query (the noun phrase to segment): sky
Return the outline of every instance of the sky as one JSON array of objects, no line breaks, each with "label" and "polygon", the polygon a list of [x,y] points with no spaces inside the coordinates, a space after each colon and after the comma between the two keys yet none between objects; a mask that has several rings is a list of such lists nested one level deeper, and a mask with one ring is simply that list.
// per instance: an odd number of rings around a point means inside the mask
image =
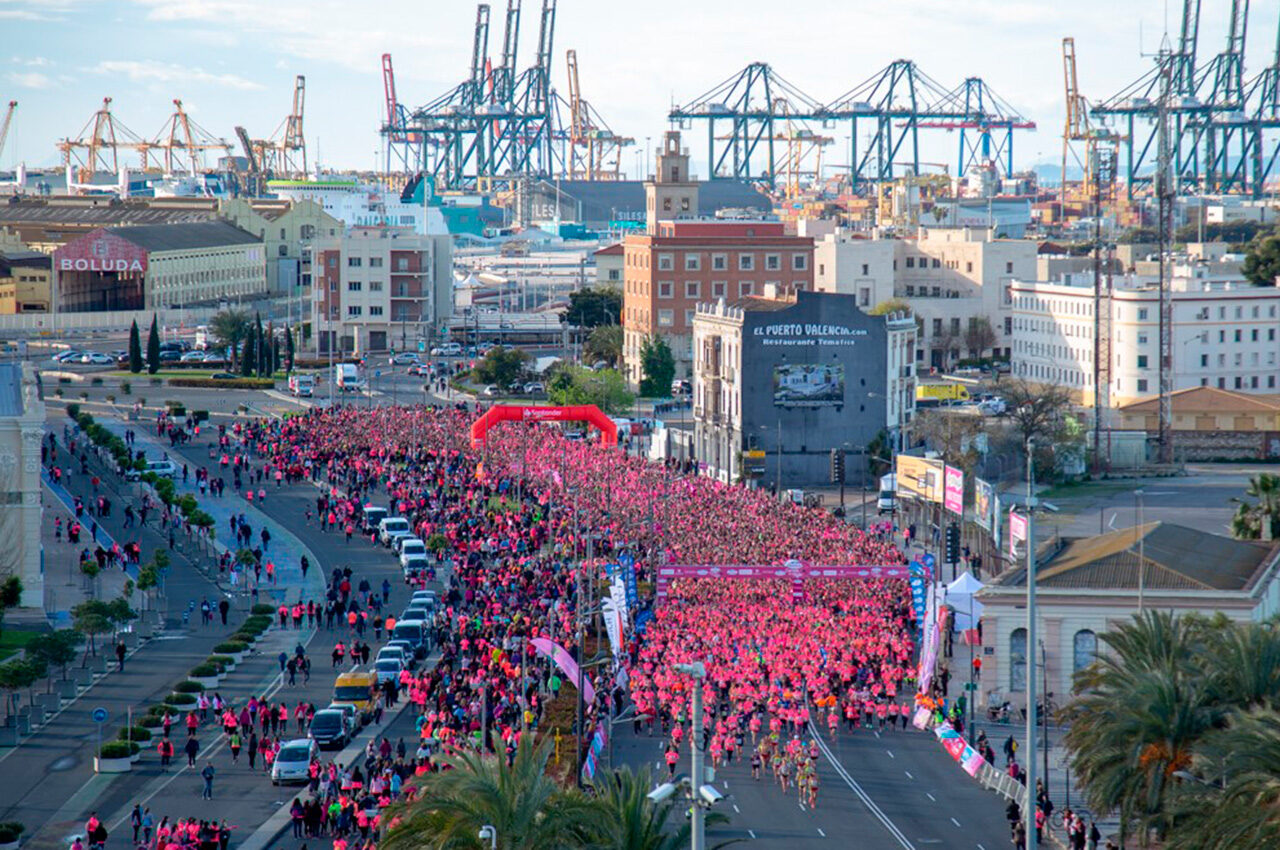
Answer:
[{"label": "sky", "polygon": [[[58,164],[57,140],[78,137],[104,97],[111,97],[115,119],[144,139],[158,135],[179,97],[192,118],[215,136],[233,140],[236,124],[258,139],[275,134],[290,108],[294,75],[306,75],[305,134],[310,156],[329,168],[372,168],[380,161],[378,127],[385,113],[380,56],[392,53],[399,99],[410,106],[422,105],[457,84],[468,72],[476,4],[449,0],[0,0],[0,104],[19,102],[0,168]],[[1081,91],[1092,100],[1110,97],[1146,72],[1163,31],[1177,32],[1181,5],[1174,0],[901,0],[886,2],[814,0],[797,8],[775,0],[648,0],[623,4],[607,0],[559,0],[554,45],[553,85],[567,94],[564,50],[576,49],[583,95],[617,133],[656,145],[671,105],[688,103],[754,61],[768,62],[781,77],[819,102],[829,102],[897,59],[907,58],[948,89],[975,75],[1039,128],[1015,135],[1015,166],[1059,162],[1063,113],[1061,39],[1075,37]],[[1275,4],[1253,3],[1245,68],[1250,77],[1272,60],[1277,28]],[[1205,60],[1223,48],[1230,0],[1203,0],[1199,54]],[[524,0],[518,65],[528,67],[536,46],[540,1]],[[955,164],[957,142],[946,132],[933,132],[922,157]],[[705,127],[696,127],[689,139],[695,176],[706,176]],[[505,0],[491,0],[490,55],[500,53]],[[827,164],[847,161],[841,144],[826,153]],[[623,166],[636,171],[640,158],[629,151]]]}]

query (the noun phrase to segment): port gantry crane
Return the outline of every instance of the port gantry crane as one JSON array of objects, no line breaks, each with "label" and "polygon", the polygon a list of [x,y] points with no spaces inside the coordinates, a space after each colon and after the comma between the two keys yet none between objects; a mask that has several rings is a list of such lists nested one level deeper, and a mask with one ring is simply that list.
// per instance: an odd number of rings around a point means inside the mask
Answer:
[{"label": "port gantry crane", "polygon": [[[768,64],[756,61],[696,99],[669,111],[669,121],[687,130],[696,120],[707,123],[708,179],[728,178],[758,180],[774,184],[779,173],[778,126],[800,126],[802,132],[810,132],[809,123],[826,129],[846,125],[850,143],[848,176],[854,191],[866,194],[877,185],[894,181],[896,168],[918,176],[921,168],[920,130],[960,130],[958,170],[961,174],[977,164],[993,166],[1006,175],[1012,170],[1012,131],[1035,127],[994,94],[980,78],[972,77],[950,90],[921,71],[912,60],[897,60],[825,105],[781,77]],[[867,145],[860,149],[860,133],[869,123],[872,127]],[[716,136],[717,127],[730,127],[729,133]]]}]

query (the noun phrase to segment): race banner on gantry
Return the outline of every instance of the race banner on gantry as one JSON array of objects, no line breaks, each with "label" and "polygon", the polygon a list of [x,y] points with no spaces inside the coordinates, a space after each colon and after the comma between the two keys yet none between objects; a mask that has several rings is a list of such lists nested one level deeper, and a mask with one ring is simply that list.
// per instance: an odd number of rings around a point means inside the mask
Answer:
[{"label": "race banner on gantry", "polygon": [[660,566],[657,571],[656,594],[660,601],[667,597],[671,580],[680,578],[741,579],[786,579],[792,583],[793,599],[800,602],[804,596],[804,581],[811,580],[908,578],[908,566],[904,564],[894,565],[817,565],[797,560],[792,560],[779,565],[683,565],[673,564]]}]

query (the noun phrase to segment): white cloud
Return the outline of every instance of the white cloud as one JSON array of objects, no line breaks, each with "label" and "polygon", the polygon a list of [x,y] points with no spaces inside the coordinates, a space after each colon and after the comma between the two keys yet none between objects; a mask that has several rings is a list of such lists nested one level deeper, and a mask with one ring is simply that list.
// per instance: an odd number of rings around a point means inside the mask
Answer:
[{"label": "white cloud", "polygon": [[11,82],[19,87],[33,89],[47,89],[53,87],[53,82],[47,75],[37,72],[11,72],[5,76]]},{"label": "white cloud", "polygon": [[150,83],[192,82],[241,90],[256,90],[264,88],[261,84],[234,74],[221,74],[182,65],[152,61],[122,60],[105,60],[90,69],[93,73],[128,77],[131,82]]}]

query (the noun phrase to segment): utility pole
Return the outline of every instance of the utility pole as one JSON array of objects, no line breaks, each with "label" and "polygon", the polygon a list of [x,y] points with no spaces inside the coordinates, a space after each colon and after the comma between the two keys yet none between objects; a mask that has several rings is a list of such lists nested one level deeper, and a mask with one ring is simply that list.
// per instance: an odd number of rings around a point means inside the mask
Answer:
[{"label": "utility pole", "polygon": [[1174,185],[1170,172],[1171,162],[1168,127],[1168,113],[1170,93],[1170,65],[1166,62],[1162,69],[1157,131],[1158,161],[1155,182],[1158,204],[1159,285],[1158,289],[1159,321],[1159,459],[1162,464],[1173,463],[1171,394],[1172,390],[1172,309],[1168,262],[1170,249]]},{"label": "utility pole", "polygon": [[1028,850],[1036,850],[1037,844],[1035,828],[1037,767],[1036,762],[1037,730],[1036,701],[1036,667],[1034,655],[1037,644],[1036,629],[1036,599],[1034,506],[1033,485],[1034,478],[1033,455],[1033,439],[1028,439],[1026,443],[1027,465],[1026,499],[1027,503],[1026,525],[1027,529],[1027,604],[1026,649],[1024,655],[1026,674],[1026,693],[1027,697],[1026,722],[1027,757],[1026,762],[1026,796],[1023,812]]},{"label": "utility pole", "polygon": [[705,811],[700,794],[700,790],[706,779],[705,774],[704,759],[703,698],[702,689],[706,674],[705,667],[701,661],[690,664],[675,664],[676,671],[688,676],[693,680],[691,708],[692,716],[692,731],[690,736],[691,756],[691,775],[688,788],[691,805],[691,850],[705,850]]}]

